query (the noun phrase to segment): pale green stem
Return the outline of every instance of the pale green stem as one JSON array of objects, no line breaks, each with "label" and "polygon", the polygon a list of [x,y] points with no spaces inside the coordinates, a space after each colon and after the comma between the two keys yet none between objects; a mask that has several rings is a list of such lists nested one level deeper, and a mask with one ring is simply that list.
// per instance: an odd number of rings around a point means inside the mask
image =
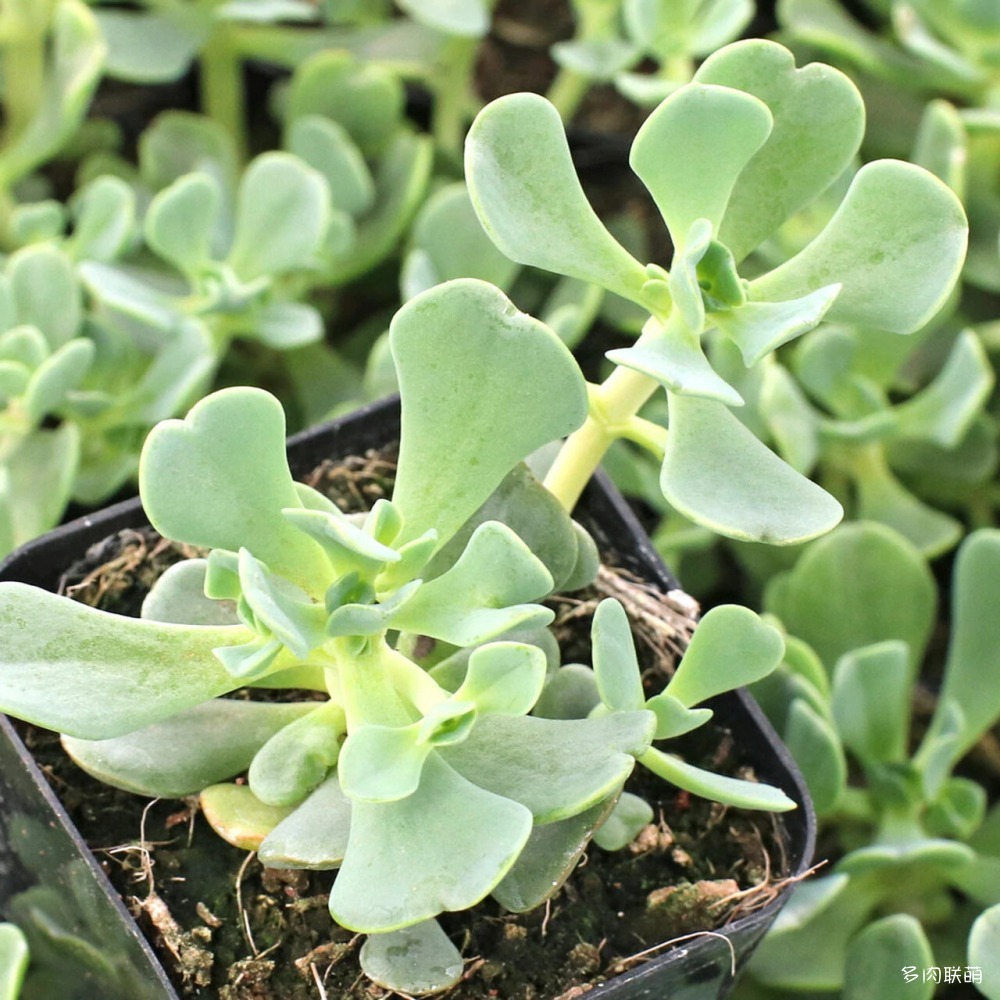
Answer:
[{"label": "pale green stem", "polygon": [[4,74],[4,90],[3,99],[6,134],[8,142],[26,129],[36,116],[44,88],[46,67],[45,30],[26,24],[17,32],[11,32],[5,40],[2,51]]},{"label": "pale green stem", "polygon": [[240,161],[245,162],[247,155],[247,138],[246,107],[243,65],[236,36],[239,29],[226,25],[218,25],[202,51],[199,60],[201,102],[203,111],[227,130],[234,140]]},{"label": "pale green stem", "polygon": [[[573,69],[562,67],[558,72],[546,95],[559,112],[564,122],[568,122],[573,118],[588,91],[595,81]],[[573,42],[592,42],[606,40],[615,36],[619,5],[606,3],[588,4],[577,4],[573,5],[579,21]]]},{"label": "pale green stem", "polygon": [[457,159],[460,165],[465,134],[472,110],[478,104],[472,95],[470,83],[479,43],[479,39],[456,36],[448,39],[443,47],[435,78],[431,129],[437,150]]},{"label": "pale green stem", "polygon": [[[571,435],[563,445],[545,480],[545,485],[560,501],[566,510],[572,510],[610,445],[619,437],[635,437],[643,426],[634,422],[637,413],[660,384],[651,377],[624,367],[617,367],[603,384],[591,390],[589,414],[583,426]],[[662,321],[654,317],[648,321],[638,342],[660,335],[663,325]]]}]

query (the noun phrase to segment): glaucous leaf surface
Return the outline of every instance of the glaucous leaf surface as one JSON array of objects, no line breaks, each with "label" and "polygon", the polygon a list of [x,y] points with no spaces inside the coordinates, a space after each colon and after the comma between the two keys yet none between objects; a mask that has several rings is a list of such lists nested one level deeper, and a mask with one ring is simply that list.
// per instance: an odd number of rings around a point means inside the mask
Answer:
[{"label": "glaucous leaf surface", "polygon": [[660,482],[665,497],[678,511],[729,537],[784,545],[803,541],[830,530],[842,517],[842,507],[830,495],[785,464],[738,421],[725,406],[715,401],[670,393],[670,427]]},{"label": "glaucous leaf surface", "polygon": [[783,738],[805,777],[817,814],[821,816],[835,808],[846,786],[847,765],[838,734],[826,717],[815,710],[804,698],[794,698],[789,708]]},{"label": "glaucous leaf surface", "polygon": [[890,528],[866,521],[844,525],[806,550],[792,571],[774,579],[765,592],[765,609],[778,617],[789,631],[811,645],[831,672],[839,657],[858,648],[894,638],[907,644],[912,665],[921,662],[936,610],[936,590],[927,565],[911,544]]},{"label": "glaucous leaf surface", "polygon": [[1000,999],[1000,958],[995,945],[1000,935],[1000,904],[991,907],[978,916],[972,927],[969,938],[968,960],[970,964],[982,969],[983,980],[979,990],[990,1000]]},{"label": "glaucous leaf surface", "polygon": [[[0,621],[6,637],[0,656],[0,704],[3,710],[39,725],[85,739],[104,739],[129,733],[234,689],[240,684],[226,672],[213,653],[217,649],[248,641],[252,634],[242,626],[206,627],[170,625],[108,614],[19,583],[0,583]],[[54,690],[61,691],[58,699],[51,698]],[[39,645],[39,636],[49,637]]]},{"label": "glaucous leaf surface", "polygon": [[914,966],[918,971],[934,966],[934,954],[919,921],[910,914],[897,913],[869,924],[852,941],[846,953],[843,1000],[929,1000],[934,992],[934,982],[920,980],[908,982],[900,970],[905,966]]},{"label": "glaucous leaf surface", "polygon": [[313,709],[312,703],[271,704],[224,699],[213,699],[181,711],[161,721],[119,737],[95,741],[62,736],[63,747],[80,767],[101,781],[132,792],[153,797],[182,798],[238,774],[246,769],[262,746],[277,733]]},{"label": "glaucous leaf surface", "polygon": [[[399,464],[393,499],[405,517],[405,539],[413,539],[431,526],[438,530],[441,543],[446,542],[496,488],[514,465],[539,447],[576,429],[587,415],[585,380],[568,350],[545,325],[517,311],[500,291],[473,279],[446,283],[405,304],[392,321],[390,337],[393,354],[401,376],[402,420]],[[428,482],[427,469],[437,470],[432,482]]]},{"label": "glaucous leaf surface", "polygon": [[283,410],[275,398],[261,390],[243,387],[223,390],[197,404],[183,420],[168,420],[157,425],[146,440],[138,475],[146,513],[155,527],[167,537],[192,544],[235,551],[246,546],[273,571],[306,588],[328,582],[329,564],[317,543],[282,518],[281,509],[301,507],[285,458],[285,423]]},{"label": "glaucous leaf surface", "polygon": [[524,93],[499,98],[482,111],[473,124],[466,141],[465,168],[470,195],[484,228],[498,248],[516,262],[590,281],[632,300],[637,298],[646,279],[645,269],[614,239],[596,215],[582,189],[572,161],[561,118],[555,108],[541,96]]},{"label": "glaucous leaf surface", "polygon": [[342,790],[338,773],[333,773],[300,804],[272,828],[258,848],[258,858],[266,867],[281,868],[307,868],[313,870],[325,870],[339,867],[346,853],[352,808],[352,804]]},{"label": "glaucous leaf surface", "polygon": [[381,987],[407,995],[419,996],[446,990],[460,981],[464,968],[463,957],[436,920],[427,920],[395,931],[368,935],[359,952],[359,962],[366,975]]},{"label": "glaucous leaf surface", "polygon": [[204,789],[199,797],[199,805],[206,820],[215,832],[230,844],[244,851],[256,851],[271,831],[292,814],[294,807],[279,807],[266,805],[256,798],[248,786],[231,783],[220,783]]}]

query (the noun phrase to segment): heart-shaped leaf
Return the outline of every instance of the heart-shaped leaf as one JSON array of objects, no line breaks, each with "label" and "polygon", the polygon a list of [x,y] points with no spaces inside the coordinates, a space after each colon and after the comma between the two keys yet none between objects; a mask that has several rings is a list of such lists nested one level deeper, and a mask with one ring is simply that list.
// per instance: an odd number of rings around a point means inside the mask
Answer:
[{"label": "heart-shaped leaf", "polygon": [[711,609],[701,619],[674,675],[664,690],[687,707],[695,706],[718,694],[743,686],[764,677],[777,667],[784,655],[784,643],[780,632],[748,609],[737,605],[722,605]]},{"label": "heart-shaped leaf", "polygon": [[757,300],[784,300],[807,295],[837,280],[843,287],[826,315],[829,320],[871,326],[902,334],[914,332],[931,319],[944,303],[959,275],[965,255],[968,229],[961,203],[941,181],[920,167],[897,161],[884,160],[864,165],[855,176],[843,202],[825,229],[799,254],[751,284],[751,296]]},{"label": "heart-shaped leaf", "polygon": [[393,802],[410,796],[417,790],[425,762],[433,749],[431,743],[419,741],[419,723],[404,727],[392,727],[380,725],[363,725],[353,730],[346,741],[338,767],[341,786],[345,794],[356,802]]},{"label": "heart-shaped leaf", "polygon": [[904,976],[905,966],[922,972],[934,965],[934,956],[928,939],[919,921],[911,914],[897,913],[869,924],[852,941],[848,949],[844,966],[843,1000],[930,1000],[934,992],[933,979],[909,980]]},{"label": "heart-shaped leaf", "polygon": [[645,269],[612,237],[589,204],[576,174],[561,119],[555,108],[543,98],[531,93],[507,95],[489,104],[474,121],[466,141],[465,168],[471,198],[485,230],[503,253],[517,262],[590,281],[632,300],[641,301],[640,292],[646,280]]},{"label": "heart-shaped leaf", "polygon": [[730,197],[741,171],[767,139],[772,129],[772,116],[766,105],[755,97],[731,88],[691,83],[674,92],[650,115],[637,134],[630,153],[630,164],[652,195],[668,228],[676,248],[682,248],[691,225],[698,219],[708,219],[714,233],[718,233]]},{"label": "heart-shaped leaf", "polygon": [[766,447],[720,402],[670,393],[670,428],[660,482],[664,496],[675,508],[693,520],[727,536],[743,540],[788,544],[806,540],[830,530],[843,516],[839,503],[822,489],[796,472]]},{"label": "heart-shaped leaf", "polygon": [[144,236],[148,245],[160,256],[186,274],[193,274],[213,256],[213,242],[222,200],[222,192],[218,181],[209,173],[193,173],[185,175],[157,194],[149,205],[143,224]]},{"label": "heart-shaped leaf", "polygon": [[522,805],[478,787],[450,768],[436,752],[427,759],[418,789],[411,796],[390,803],[354,803],[347,853],[330,895],[330,912],[338,923],[355,931],[377,932],[396,930],[448,911],[467,909],[488,894],[510,869],[532,832],[531,812]]},{"label": "heart-shaped leaf", "polygon": [[512,642],[492,642],[474,650],[469,658],[466,676],[454,696],[454,700],[472,702],[480,714],[523,715],[530,711],[540,695],[546,674],[546,658],[544,652],[536,646]]},{"label": "heart-shaped leaf", "polygon": [[785,220],[820,194],[845,170],[858,149],[864,132],[864,105],[856,87],[842,72],[816,62],[796,70],[792,54],[780,45],[760,38],[734,43],[708,57],[693,78],[699,83],[730,87],[756,97],[768,107],[774,123],[766,142],[741,172],[728,203],[718,236],[739,261],[771,235]]},{"label": "heart-shaped leaf", "polygon": [[500,291],[471,278],[446,283],[408,302],[393,318],[390,335],[392,351],[401,376],[402,420],[399,464],[393,499],[405,518],[404,540],[413,539],[432,527],[438,530],[440,543],[445,543],[488,497],[516,463],[541,446],[581,426],[588,412],[585,381],[570,353],[553,332],[539,322],[517,311]]},{"label": "heart-shaped leaf", "polygon": [[206,787],[223,781],[246,770],[257,751],[275,734],[313,709],[312,703],[271,704],[238,700],[214,699],[177,713],[162,721],[120,737],[94,741],[63,736],[63,747],[80,767],[103,782],[142,795],[167,798],[178,798],[199,793]]},{"label": "heart-shaped leaf", "polygon": [[307,115],[294,120],[288,129],[287,150],[324,176],[329,189],[332,207],[355,217],[362,216],[371,209],[375,201],[375,184],[364,158],[342,125],[318,115]]},{"label": "heart-shaped leaf", "polygon": [[330,566],[319,545],[283,518],[282,509],[301,506],[285,457],[285,419],[278,400],[262,390],[241,387],[222,390],[196,404],[185,419],[160,422],[149,434],[141,457],[139,478],[144,507],[152,523],[167,537],[195,545],[239,551],[244,546],[276,573],[321,596],[330,577]]},{"label": "heart-shaped leaf", "polygon": [[[0,654],[0,708],[30,722],[85,739],[104,739],[129,733],[240,686],[213,656],[214,649],[246,641],[252,634],[242,626],[208,627],[170,625],[109,614],[19,583],[0,583],[0,623],[6,636]],[[51,697],[54,690],[61,691],[59,699]]]}]

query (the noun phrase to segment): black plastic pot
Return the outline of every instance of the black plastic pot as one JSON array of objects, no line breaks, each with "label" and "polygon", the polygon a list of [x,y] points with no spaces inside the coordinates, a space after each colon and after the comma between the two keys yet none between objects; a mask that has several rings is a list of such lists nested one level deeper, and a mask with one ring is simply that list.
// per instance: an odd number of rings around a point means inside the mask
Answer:
[{"label": "black plastic pot", "polygon": [[[114,958],[122,990],[84,988],[77,992],[33,992],[28,1000],[101,997],[110,1000],[177,1000],[165,973],[140,937],[139,932],[11,726],[0,716],[0,914],[18,915],[25,909],[17,901],[28,887],[66,897],[68,881],[72,898],[86,900],[90,925],[73,928],[71,933]],[[726,996],[738,972],[784,903],[783,895],[766,906],[715,933],[688,940],[587,992],[588,1000],[713,1000]],[[760,780],[780,786],[800,805],[796,811],[785,814],[787,874],[800,876],[809,866],[814,846],[815,820],[802,777],[753,700],[740,691],[714,700],[715,720],[728,729]],[[16,580],[54,590],[64,569],[83,556],[89,546],[118,531],[148,524],[137,498],[60,527],[20,549],[0,565],[0,580]],[[666,591],[677,587],[623,499],[602,475],[589,485],[577,514],[602,549],[613,552],[616,563]],[[386,401],[290,438],[289,459],[293,474],[303,475],[328,458],[357,454],[398,439],[398,401]],[[89,954],[85,948],[69,949],[60,975],[82,975],[80,954]]]}]

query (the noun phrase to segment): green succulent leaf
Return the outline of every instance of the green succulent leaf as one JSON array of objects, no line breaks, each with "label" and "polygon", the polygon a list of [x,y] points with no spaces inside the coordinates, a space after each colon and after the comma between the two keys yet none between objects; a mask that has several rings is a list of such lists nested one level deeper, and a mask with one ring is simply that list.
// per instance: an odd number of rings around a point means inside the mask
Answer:
[{"label": "green succulent leaf", "polygon": [[539,698],[546,676],[546,658],[544,652],[536,646],[512,642],[492,642],[474,650],[469,658],[466,676],[454,696],[455,701],[473,703],[479,713],[518,716],[528,713]]},{"label": "green succulent leaf", "polygon": [[550,622],[554,613],[537,605],[526,603],[546,596],[552,588],[552,578],[545,567],[510,529],[498,522],[487,522],[476,529],[462,555],[452,568],[439,577],[424,584],[393,618],[393,627],[434,637],[459,646],[475,645],[515,628],[533,628]]},{"label": "green succulent leaf", "polygon": [[780,812],[796,808],[796,804],[781,790],[773,786],[722,776],[687,763],[676,756],[651,748],[639,758],[641,763],[660,777],[678,787],[710,800],[743,808]]},{"label": "green succulent leaf", "polygon": [[967,239],[967,222],[960,202],[942,182],[921,168],[903,162],[886,160],[864,165],[855,176],[842,203],[826,228],[798,255],[750,284],[752,298],[774,301],[800,297],[838,280],[843,287],[827,314],[828,320],[861,324],[903,334],[917,330],[933,317],[949,295],[964,261]]},{"label": "green succulent leaf", "polygon": [[778,452],[791,467],[803,475],[809,475],[815,467],[820,455],[819,415],[809,402],[801,387],[786,368],[776,362],[769,362],[764,367],[758,403],[760,411],[773,438]]},{"label": "green succulent leaf", "polygon": [[677,670],[664,691],[688,707],[692,707],[716,695],[753,682],[767,675],[778,666],[784,653],[784,644],[780,631],[763,621],[749,609],[735,605],[721,605],[710,610],[701,619]]},{"label": "green succulent leaf", "polygon": [[629,844],[645,826],[654,820],[654,810],[643,798],[624,791],[605,822],[596,830],[593,840],[598,846],[609,851],[621,850]]},{"label": "green succulent leaf", "polygon": [[829,66],[813,63],[796,70],[792,54],[779,44],[755,38],[728,46],[708,57],[694,76],[696,83],[735,88],[761,100],[769,109],[774,123],[766,142],[741,172],[728,201],[718,236],[739,261],[777,230],[783,222],[825,190],[848,167],[861,142],[864,131],[864,104],[854,84],[843,74]]},{"label": "green succulent leaf", "polygon": [[75,338],[57,349],[35,370],[30,379],[22,401],[27,418],[34,424],[40,423],[46,415],[56,412],[64,405],[67,395],[83,381],[97,353],[93,341],[83,338]]},{"label": "green succulent leaf", "polygon": [[[996,582],[1000,573],[1000,530],[981,529],[968,536],[959,549],[954,571],[952,598],[952,634],[938,704],[953,702],[961,709],[963,724],[956,751],[956,757],[967,751],[1000,716],[1000,696],[992,680],[1000,666],[1000,626],[995,605]],[[932,733],[940,729],[941,720],[936,718],[932,724]]]},{"label": "green succulent leaf", "polygon": [[435,920],[427,920],[395,931],[369,935],[362,946],[359,955],[359,962],[364,973],[377,984],[387,989],[411,996],[421,996],[446,990],[460,981],[464,970],[464,964],[461,954]]},{"label": "green succulent leaf", "polygon": [[980,992],[990,1000],[1000,999],[1000,958],[997,953],[996,942],[1000,934],[1000,904],[991,907],[978,916],[973,925],[969,936],[968,953],[969,964],[982,969],[983,981],[979,986]]},{"label": "green succulent leaf", "polygon": [[560,115],[548,101],[536,95],[524,93],[505,96],[491,103],[475,119],[466,141],[465,167],[471,198],[486,232],[503,253],[519,263],[590,281],[637,302],[646,279],[645,269],[611,236],[588,202],[575,171]]},{"label": "green succulent leaf", "polygon": [[222,190],[218,180],[210,173],[191,173],[183,176],[156,194],[149,206],[143,224],[144,237],[151,250],[186,274],[196,274],[213,256],[215,235],[222,203]]},{"label": "green succulent leaf", "polygon": [[136,218],[136,199],[133,189],[123,181],[111,176],[103,176],[88,184],[71,202],[74,218],[73,231],[68,243],[71,252],[78,260],[85,259],[108,261],[115,259],[126,247],[133,234]]},{"label": "green succulent leaf", "polygon": [[681,248],[693,223],[700,219],[708,220],[714,233],[718,232],[731,195],[741,171],[766,141],[772,129],[772,115],[765,104],[747,93],[723,87],[692,83],[678,89],[651,114],[637,134],[630,153],[630,165],[652,194],[676,247]]},{"label": "green succulent leaf", "polygon": [[852,941],[846,954],[843,994],[844,1000],[930,1000],[934,990],[934,981],[907,982],[900,970],[907,965],[921,971],[934,965],[934,958],[929,941],[919,921],[913,915],[897,913],[867,925]]},{"label": "green succulent leaf", "polygon": [[6,267],[19,321],[36,327],[44,334],[51,350],[57,349],[79,334],[83,316],[82,292],[70,258],[58,248],[48,243],[24,248],[11,256]]},{"label": "green succulent leaf", "polygon": [[142,133],[139,142],[139,159],[142,178],[152,190],[158,191],[167,187],[177,180],[192,173],[208,173],[218,182],[228,204],[234,192],[239,168],[234,142],[227,129],[213,119],[191,112],[170,110],[159,115],[152,125]]},{"label": "green succulent leaf", "polygon": [[326,870],[339,867],[346,853],[352,810],[352,804],[341,788],[339,776],[335,771],[299,805],[269,831],[257,849],[259,861],[267,867],[280,868],[306,868],[312,870]]},{"label": "green succulent leaf", "polygon": [[105,69],[109,76],[134,83],[161,83],[176,80],[182,77],[204,42],[210,29],[210,23],[199,24],[192,18],[179,19],[154,13],[102,8],[94,12],[101,31],[108,44],[108,58]]},{"label": "green succulent leaf", "polygon": [[179,712],[161,721],[119,737],[95,741],[62,736],[63,747],[80,767],[103,782],[139,794],[154,797],[179,798],[194,794],[245,771],[260,748],[275,734],[313,709],[312,703],[273,704],[221,699],[214,699]]},{"label": "green succulent leaf", "polygon": [[28,943],[22,931],[13,923],[0,923],[0,996],[6,1000],[17,1000],[28,966],[30,957]]},{"label": "green succulent leaf", "polygon": [[347,928],[372,933],[399,929],[448,911],[466,909],[488,895],[510,869],[528,839],[532,828],[531,812],[518,803],[478,787],[452,769],[435,752],[426,761],[418,788],[412,795],[394,802],[354,804],[347,852],[330,896],[330,911],[336,921]]},{"label": "green succulent leaf", "polygon": [[[245,546],[274,572],[308,590],[328,583],[331,567],[319,545],[288,522],[281,511],[301,505],[285,459],[285,419],[279,401],[262,390],[241,387],[222,390],[196,404],[184,420],[166,420],[155,427],[148,436],[140,462],[139,478],[144,507],[153,525],[166,537],[196,545],[237,551]],[[200,498],[197,506],[191,503],[192,496]]]},{"label": "green succulent leaf", "polygon": [[492,895],[503,906],[512,912],[520,913],[533,909],[557,893],[579,862],[594,832],[613,808],[616,799],[612,796],[577,815],[551,823],[533,827],[529,839],[510,871],[494,889]]},{"label": "green succulent leaf", "polygon": [[345,744],[338,768],[342,790],[354,801],[373,803],[398,801],[411,795],[417,790],[425,763],[433,750],[432,743],[420,741],[420,724],[415,722],[412,726],[396,727],[377,725],[364,725],[352,731]]},{"label": "green succulent leaf", "polygon": [[933,622],[936,604],[936,589],[925,561],[909,542],[887,527],[865,521],[842,526],[807,549],[792,571],[775,579],[765,592],[765,609],[779,617],[789,632],[811,645],[831,672],[838,659],[858,648],[894,638],[906,644],[913,666],[921,661]]},{"label": "green succulent leaf", "polygon": [[332,207],[356,218],[373,209],[376,197],[375,182],[362,155],[344,127],[329,119],[318,115],[305,115],[294,120],[288,128],[287,150],[324,176],[329,189]]},{"label": "green succulent leaf", "polygon": [[841,742],[836,731],[827,719],[802,698],[794,698],[789,709],[783,738],[805,778],[817,813],[820,817],[835,808],[846,787],[847,766]]},{"label": "green succulent leaf", "polygon": [[229,783],[222,783],[204,789],[199,798],[200,808],[206,820],[215,832],[229,843],[245,851],[256,851],[271,832],[293,813],[293,807],[279,807],[266,805],[256,798],[248,786]]},{"label": "green succulent leaf", "polygon": [[695,729],[708,722],[714,714],[712,710],[705,708],[691,709],[670,694],[662,693],[647,700],[645,706],[657,716],[655,740],[669,739],[682,735]]},{"label": "green succulent leaf", "polygon": [[747,302],[736,309],[712,311],[709,319],[737,345],[747,367],[753,366],[773,350],[816,327],[830,309],[840,291],[841,285],[833,284],[800,298],[785,302]]},{"label": "green succulent leaf", "polygon": [[624,608],[619,601],[609,598],[600,602],[594,614],[591,632],[594,675],[601,702],[613,711],[628,711],[641,710],[645,705],[645,697],[630,624]]},{"label": "green succulent leaf", "polygon": [[617,793],[633,768],[635,757],[649,747],[656,719],[650,712],[616,712],[597,719],[555,720],[526,716],[491,715],[480,718],[466,741],[440,751],[444,760],[459,773],[482,788],[528,807],[537,823],[546,823],[570,817]]},{"label": "green succulent leaf", "polygon": [[533,711],[534,715],[542,718],[559,719],[585,719],[600,702],[594,671],[590,667],[579,664],[569,664],[557,669],[548,680]]},{"label": "green succulent leaf", "polygon": [[[0,660],[0,703],[4,710],[39,725],[86,739],[103,739],[131,732],[238,687],[213,656],[213,649],[245,641],[251,635],[244,627],[188,627],[149,622],[105,613],[22,584],[0,584],[0,618],[6,637]],[[50,697],[53,689],[62,692],[58,701]],[[38,636],[49,637],[40,647]]]},{"label": "green succulent leaf", "polygon": [[678,511],[724,535],[742,540],[787,544],[803,541],[830,530],[841,518],[843,509],[829,494],[794,471],[764,445],[721,404],[715,401],[670,393],[670,428],[660,482],[664,496]]},{"label": "green succulent leaf", "polygon": [[248,281],[264,275],[278,274],[310,266],[326,232],[331,213],[330,191],[322,175],[291,154],[270,151],[257,157],[247,169],[239,188],[234,242],[229,257],[230,264],[240,277]]},{"label": "green succulent leaf", "polygon": [[320,785],[337,762],[346,729],[344,713],[334,702],[327,702],[289,723],[273,734],[254,756],[248,772],[249,785],[255,796],[267,805],[286,806],[298,804]]},{"label": "green succulent leaf", "polygon": [[[393,499],[405,518],[404,540],[411,540],[434,526],[443,545],[489,496],[516,463],[541,446],[581,426],[588,412],[585,382],[569,351],[546,326],[517,311],[498,289],[471,279],[446,283],[406,303],[392,320],[390,343],[401,376],[402,422],[399,464]],[[432,467],[437,472],[430,482],[425,472]]]},{"label": "green succulent leaf", "polygon": [[902,762],[906,755],[909,736],[910,705],[913,668],[906,645],[898,640],[888,640],[843,654],[834,667],[831,707],[842,742],[864,762]]}]

